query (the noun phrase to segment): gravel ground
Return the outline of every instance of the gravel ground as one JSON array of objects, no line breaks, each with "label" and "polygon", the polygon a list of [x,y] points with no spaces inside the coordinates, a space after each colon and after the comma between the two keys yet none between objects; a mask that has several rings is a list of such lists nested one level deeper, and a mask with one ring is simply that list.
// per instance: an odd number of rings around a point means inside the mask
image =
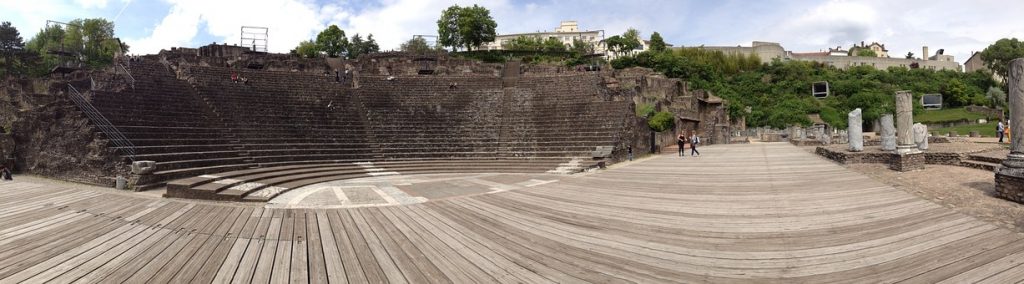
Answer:
[{"label": "gravel ground", "polygon": [[994,173],[988,171],[955,166],[935,165],[927,165],[925,170],[900,173],[889,169],[883,164],[853,164],[845,166],[851,170],[864,174],[884,183],[963,213],[994,224],[998,226],[1007,228],[1024,233],[1024,205],[998,198],[994,196]]}]

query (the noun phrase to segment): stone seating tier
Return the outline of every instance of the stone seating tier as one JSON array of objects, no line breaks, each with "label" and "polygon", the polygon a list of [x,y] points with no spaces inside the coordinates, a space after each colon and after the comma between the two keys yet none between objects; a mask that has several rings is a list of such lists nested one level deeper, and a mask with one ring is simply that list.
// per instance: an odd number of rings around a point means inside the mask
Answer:
[{"label": "stone seating tier", "polygon": [[166,196],[220,200],[265,202],[290,189],[321,182],[352,178],[370,177],[384,173],[413,174],[461,172],[539,173],[548,170],[563,161],[555,160],[488,161],[484,160],[430,160],[371,163],[375,171],[367,170],[364,164],[348,163],[344,162],[282,166],[231,171],[214,175],[194,177],[175,181],[168,184]]},{"label": "stone seating tier", "polygon": [[[137,160],[157,161],[157,171],[151,176],[140,176],[139,186],[157,186],[169,180],[242,169],[343,161],[351,162],[440,160],[465,162],[464,168],[481,161],[516,161],[542,158],[564,162],[575,157],[584,157],[597,146],[614,145],[628,115],[632,114],[628,102],[606,102],[600,99],[600,78],[589,76],[530,77],[517,87],[503,88],[501,78],[485,76],[401,76],[390,82],[386,76],[357,76],[359,88],[335,82],[333,77],[307,73],[243,70],[215,67],[186,66],[181,68],[182,81],[163,64],[150,62],[132,65],[133,76],[142,81],[133,92],[95,93],[94,102],[136,146]],[[250,80],[248,84],[232,83],[230,78],[232,71]]]}]

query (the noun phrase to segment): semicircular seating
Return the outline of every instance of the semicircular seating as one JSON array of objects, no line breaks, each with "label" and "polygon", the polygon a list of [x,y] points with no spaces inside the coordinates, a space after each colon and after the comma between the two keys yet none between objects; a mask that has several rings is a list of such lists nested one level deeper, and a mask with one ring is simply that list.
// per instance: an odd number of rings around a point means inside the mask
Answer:
[{"label": "semicircular seating", "polygon": [[[235,69],[218,67],[182,66],[182,80],[165,65],[152,60],[133,63],[130,69],[137,81],[137,89],[120,92],[94,92],[92,101],[135,145],[136,159],[157,161],[156,173],[138,176],[137,188],[167,187],[167,196],[222,200],[265,201],[289,189],[318,182],[375,175],[373,171],[407,174],[450,172],[544,172],[575,159],[586,158],[595,147],[620,145],[619,137],[632,113],[629,101],[607,101],[601,78],[587,72],[547,76],[523,75],[516,87],[503,87],[501,77],[476,75],[448,76],[359,76],[339,84],[334,77],[307,73]],[[232,72],[248,79],[248,84],[231,82]],[[372,163],[377,168],[368,172],[364,163]]]}]

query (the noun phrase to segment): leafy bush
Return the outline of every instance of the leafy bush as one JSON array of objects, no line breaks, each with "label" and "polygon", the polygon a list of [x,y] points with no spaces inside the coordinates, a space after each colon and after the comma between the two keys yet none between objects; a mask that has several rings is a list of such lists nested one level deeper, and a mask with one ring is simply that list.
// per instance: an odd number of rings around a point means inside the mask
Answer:
[{"label": "leafy bush", "polygon": [[656,113],[654,105],[650,104],[640,104],[636,106],[636,115],[639,117],[646,118],[650,118]]},{"label": "leafy bush", "polygon": [[648,121],[648,124],[651,129],[656,132],[661,132],[673,128],[675,119],[673,113],[665,111],[655,113]]}]

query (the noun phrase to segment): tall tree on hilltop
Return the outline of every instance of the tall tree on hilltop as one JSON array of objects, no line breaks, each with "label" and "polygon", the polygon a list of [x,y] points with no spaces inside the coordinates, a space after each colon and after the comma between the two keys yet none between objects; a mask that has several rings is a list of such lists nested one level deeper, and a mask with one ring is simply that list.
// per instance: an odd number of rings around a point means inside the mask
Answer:
[{"label": "tall tree on hilltop", "polygon": [[302,57],[309,58],[313,58],[317,57],[320,53],[320,49],[316,43],[310,40],[306,40],[299,43],[299,44],[293,52],[293,53]]},{"label": "tall tree on hilltop", "polygon": [[495,30],[497,25],[491,16],[489,10],[483,7],[476,5],[469,7],[461,7],[456,4],[442,11],[442,15],[437,22],[438,26],[439,41],[441,45],[451,47],[455,49],[463,47],[470,51],[475,47],[479,47],[482,43],[493,41],[496,36]]},{"label": "tall tree on hilltop", "polygon": [[436,47],[431,47],[423,37],[415,37],[400,45],[400,50],[407,52],[420,53],[432,51],[436,49]]},{"label": "tall tree on hilltop", "polygon": [[0,26],[0,59],[4,60],[0,66],[2,67],[0,75],[13,72],[20,63],[17,61],[17,56],[24,51],[24,44],[23,39],[20,35],[19,31],[9,22],[5,21]]},{"label": "tall tree on hilltop", "polygon": [[361,55],[366,54],[377,52],[379,51],[379,47],[373,38],[373,34],[369,34],[365,40],[357,33],[351,38],[349,51],[348,56],[349,59],[354,59]]},{"label": "tall tree on hilltop", "polygon": [[322,31],[318,34],[315,42],[320,51],[322,51],[330,57],[337,57],[348,51],[350,44],[346,37],[345,32],[335,25],[331,25],[326,29]]},{"label": "tall tree on hilltop", "polygon": [[654,51],[659,52],[663,51],[667,49],[667,45],[662,37],[658,32],[655,32],[651,35],[650,40],[650,49]]},{"label": "tall tree on hilltop", "polygon": [[1003,38],[986,48],[981,53],[981,57],[987,67],[994,72],[1006,80],[1008,71],[1008,65],[1011,60],[1024,57],[1024,43],[1015,38]]}]

